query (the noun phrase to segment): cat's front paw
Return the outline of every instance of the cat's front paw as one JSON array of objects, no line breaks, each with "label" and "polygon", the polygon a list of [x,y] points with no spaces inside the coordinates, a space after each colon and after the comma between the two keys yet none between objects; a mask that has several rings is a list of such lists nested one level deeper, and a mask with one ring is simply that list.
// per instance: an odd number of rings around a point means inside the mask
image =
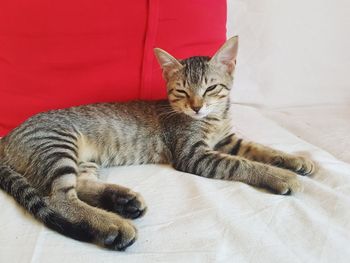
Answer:
[{"label": "cat's front paw", "polygon": [[298,156],[294,158],[294,171],[301,175],[311,175],[315,170],[315,164],[309,159],[305,157],[301,156]]},{"label": "cat's front paw", "polygon": [[288,169],[299,174],[304,176],[312,174],[315,170],[315,164],[309,159],[305,157],[301,156],[288,155],[286,156],[279,156],[275,157],[273,162],[272,164],[282,168]]},{"label": "cat's front paw", "polygon": [[117,213],[126,218],[135,219],[140,217],[144,215],[147,209],[145,202],[141,196],[137,193],[129,189],[125,188],[122,189],[118,187],[114,187],[114,184],[106,187],[101,197],[101,203],[104,208],[110,211]]},{"label": "cat's front paw", "polygon": [[288,195],[292,193],[299,192],[303,190],[302,186],[295,173],[288,170],[283,169],[275,167],[270,167],[264,179],[264,186],[271,190],[272,191],[277,194],[286,195]]}]

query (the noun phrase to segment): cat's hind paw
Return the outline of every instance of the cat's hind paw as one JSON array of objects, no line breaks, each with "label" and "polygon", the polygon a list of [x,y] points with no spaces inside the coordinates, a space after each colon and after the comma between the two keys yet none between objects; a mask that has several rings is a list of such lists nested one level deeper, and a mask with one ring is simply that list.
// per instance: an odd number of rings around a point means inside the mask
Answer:
[{"label": "cat's hind paw", "polygon": [[107,186],[101,196],[101,203],[103,208],[116,213],[126,218],[133,219],[139,218],[144,215],[147,209],[146,205],[142,197],[137,193],[129,189],[124,189],[122,190],[118,187],[113,187],[113,185],[109,185],[111,186]]}]

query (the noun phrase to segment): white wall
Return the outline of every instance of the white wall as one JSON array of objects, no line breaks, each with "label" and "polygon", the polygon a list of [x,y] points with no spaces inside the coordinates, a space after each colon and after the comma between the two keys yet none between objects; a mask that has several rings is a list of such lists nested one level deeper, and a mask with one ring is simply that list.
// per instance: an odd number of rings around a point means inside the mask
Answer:
[{"label": "white wall", "polygon": [[240,35],[240,46],[233,98],[234,102],[253,103],[274,107],[283,106],[293,106],[319,104],[350,104],[350,0],[228,0],[228,36]]}]

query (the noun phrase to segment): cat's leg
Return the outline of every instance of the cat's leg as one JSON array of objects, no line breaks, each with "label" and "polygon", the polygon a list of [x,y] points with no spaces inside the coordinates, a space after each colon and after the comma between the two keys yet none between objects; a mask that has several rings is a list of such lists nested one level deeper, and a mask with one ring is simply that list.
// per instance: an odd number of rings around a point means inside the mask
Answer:
[{"label": "cat's leg", "polygon": [[299,174],[303,175],[307,175],[312,174],[315,170],[315,166],[311,160],[305,157],[286,153],[260,144],[244,140],[238,137],[233,133],[225,138],[215,145],[214,150],[215,150],[233,155],[241,156],[247,159],[272,165],[291,170]]},{"label": "cat's leg", "polygon": [[98,179],[98,168],[97,164],[90,162],[84,162],[79,164],[79,174],[77,184],[77,191],[79,199],[93,206],[117,213],[126,218],[135,219],[144,215],[146,211],[146,206],[142,197],[137,193],[128,188],[113,184],[108,184],[103,182]]},{"label": "cat's leg", "polygon": [[209,178],[226,180],[239,181],[255,186],[267,188],[278,194],[289,194],[292,192],[300,191],[302,188],[296,174],[291,171],[262,163],[249,160],[242,157],[230,155],[228,154],[212,150],[209,147],[204,141],[200,141],[193,143],[188,143],[184,146],[183,142],[173,148],[176,150],[173,153],[173,164],[175,169],[186,172]]},{"label": "cat's leg", "polygon": [[75,237],[80,240],[93,242],[108,248],[118,250],[123,250],[132,244],[136,239],[136,230],[132,224],[127,220],[115,214],[89,205],[78,198],[76,188],[77,174],[72,170],[71,172],[62,175],[53,181],[52,186],[52,190],[48,202],[53,209],[75,224],[80,226],[84,230],[79,237]]}]

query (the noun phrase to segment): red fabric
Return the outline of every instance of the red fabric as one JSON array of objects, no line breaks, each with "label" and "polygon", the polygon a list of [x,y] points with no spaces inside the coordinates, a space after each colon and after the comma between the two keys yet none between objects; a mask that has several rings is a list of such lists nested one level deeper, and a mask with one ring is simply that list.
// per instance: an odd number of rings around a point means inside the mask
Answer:
[{"label": "red fabric", "polygon": [[160,69],[153,55],[153,47],[160,47],[180,58],[195,55],[211,55],[225,41],[226,27],[226,0],[150,0],[146,1],[74,0],[49,1],[45,0],[13,0],[9,1],[0,1],[0,137],[30,116],[40,111],[96,102],[109,101],[120,101],[134,99],[153,99],[164,98],[166,94]]}]

